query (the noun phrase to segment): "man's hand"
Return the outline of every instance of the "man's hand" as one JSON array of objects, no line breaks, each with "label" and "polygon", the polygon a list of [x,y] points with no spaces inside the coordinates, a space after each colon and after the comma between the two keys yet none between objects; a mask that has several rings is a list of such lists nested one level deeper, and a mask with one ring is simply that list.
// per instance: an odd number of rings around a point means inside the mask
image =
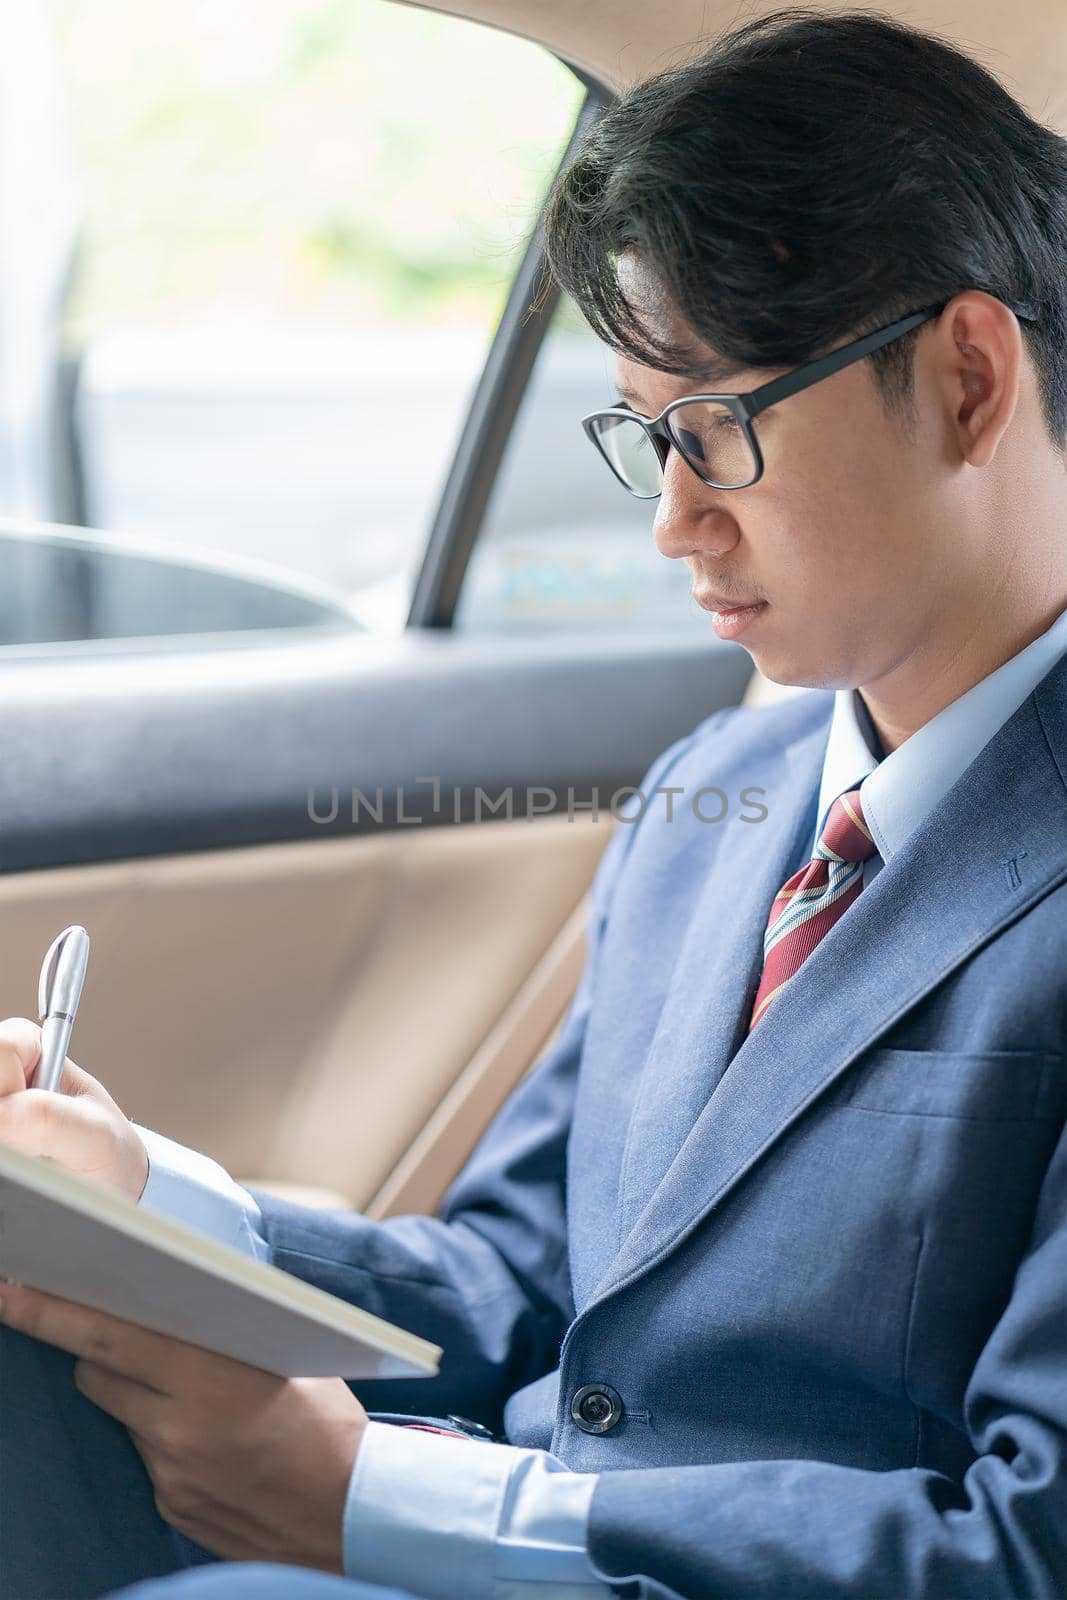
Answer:
[{"label": "man's hand", "polygon": [[259,1369],[44,1292],[0,1282],[1,1322],[77,1356],[73,1378],[80,1393],[126,1426],[154,1484],[156,1508],[168,1523],[224,1560],[273,1562],[314,1568],[343,1576],[343,1514],[349,1480],[368,1417],[342,1378],[280,1378]]},{"label": "man's hand", "polygon": [[45,1157],[82,1177],[139,1201],[149,1174],[148,1154],[138,1132],[103,1086],[68,1057],[65,1061],[57,1093],[29,1086],[40,1060],[41,1026],[23,1017],[0,1020],[0,1143],[26,1154]]}]

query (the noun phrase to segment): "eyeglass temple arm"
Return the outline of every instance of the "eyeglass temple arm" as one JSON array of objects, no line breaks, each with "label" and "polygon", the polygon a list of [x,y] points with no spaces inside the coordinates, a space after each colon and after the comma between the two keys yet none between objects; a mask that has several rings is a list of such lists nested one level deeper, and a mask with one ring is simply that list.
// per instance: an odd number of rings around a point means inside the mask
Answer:
[{"label": "eyeglass temple arm", "polygon": [[[780,401],[849,365],[941,313],[945,304],[923,308],[881,330],[876,331],[803,367],[799,372],[789,373],[762,386],[745,397],[747,414],[754,416]],[[1004,302],[1017,317],[1029,321],[1038,321],[1038,308],[1031,302]]]}]

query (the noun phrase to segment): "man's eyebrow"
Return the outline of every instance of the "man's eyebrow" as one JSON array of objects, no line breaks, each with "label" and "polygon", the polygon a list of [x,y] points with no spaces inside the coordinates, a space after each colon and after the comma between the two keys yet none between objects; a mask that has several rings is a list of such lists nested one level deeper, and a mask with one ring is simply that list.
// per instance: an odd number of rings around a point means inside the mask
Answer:
[{"label": "man's eyebrow", "polygon": [[[723,361],[718,363],[711,363],[698,369],[679,375],[679,381],[686,384],[686,392],[730,392],[722,388],[723,384],[742,370]],[[634,391],[622,385],[616,385],[616,394],[637,409],[644,403],[643,398]]]}]

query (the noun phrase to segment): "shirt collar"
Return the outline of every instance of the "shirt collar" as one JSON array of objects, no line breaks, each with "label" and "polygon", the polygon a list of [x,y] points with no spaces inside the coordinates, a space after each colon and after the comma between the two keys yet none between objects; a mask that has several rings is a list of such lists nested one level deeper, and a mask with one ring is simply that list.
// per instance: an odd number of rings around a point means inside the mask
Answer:
[{"label": "shirt collar", "polygon": [[862,783],[863,814],[884,862],[899,849],[1000,728],[1067,651],[1067,609],[1043,634],[943,709],[888,755],[884,755],[860,689],[837,690],[820,786],[817,840],[835,798]]}]

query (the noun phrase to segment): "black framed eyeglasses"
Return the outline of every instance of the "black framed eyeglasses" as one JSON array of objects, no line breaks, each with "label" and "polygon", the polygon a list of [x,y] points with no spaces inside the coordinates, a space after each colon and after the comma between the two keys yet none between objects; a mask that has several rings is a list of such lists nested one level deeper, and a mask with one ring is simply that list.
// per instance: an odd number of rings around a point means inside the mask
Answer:
[{"label": "black framed eyeglasses", "polygon": [[[737,489],[751,486],[762,476],[765,461],[751,421],[761,412],[859,360],[941,313],[949,301],[923,308],[750,391],[736,394],[699,394],[680,397],[669,404],[656,418],[648,419],[623,406],[599,410],[582,418],[582,427],[617,479],[636,498],[653,499],[660,496],[669,449],[673,446],[703,484],[717,489]],[[1005,302],[1019,319],[1038,321],[1038,310],[1033,304]]]}]

